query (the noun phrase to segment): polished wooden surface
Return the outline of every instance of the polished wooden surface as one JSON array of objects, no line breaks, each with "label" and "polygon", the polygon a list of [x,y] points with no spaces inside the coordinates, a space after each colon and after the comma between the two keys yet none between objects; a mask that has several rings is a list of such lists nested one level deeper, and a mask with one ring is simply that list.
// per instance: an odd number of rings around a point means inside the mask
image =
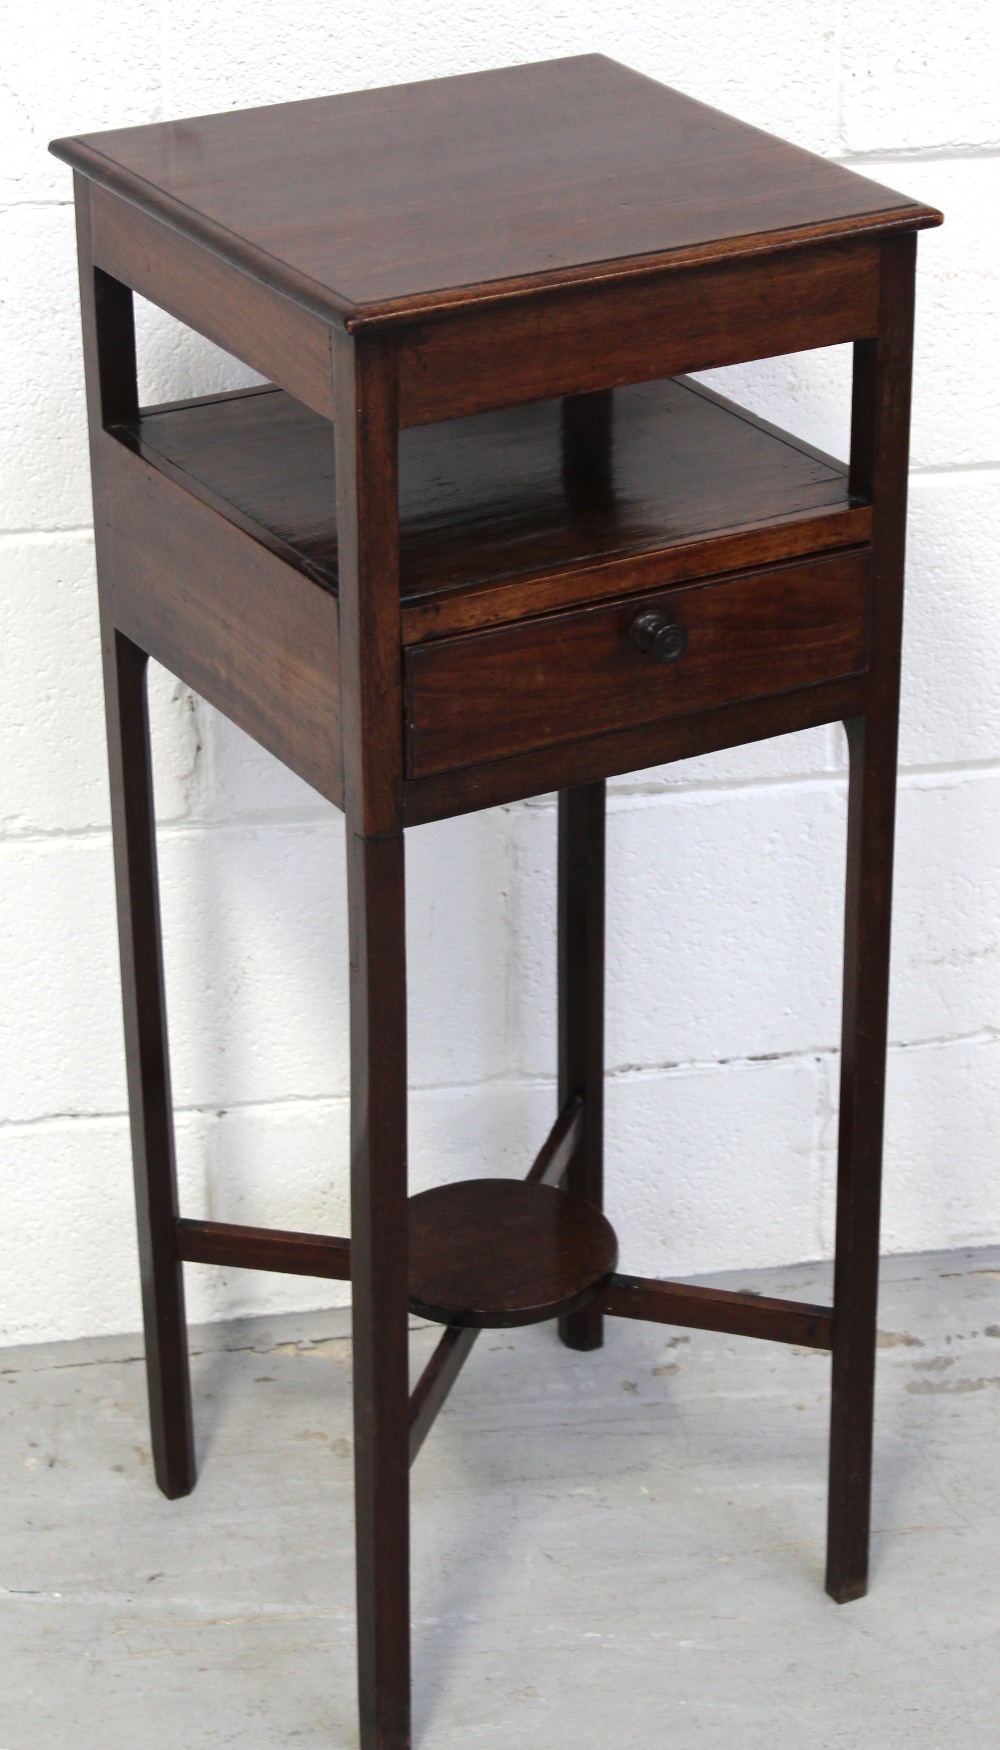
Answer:
[{"label": "polished wooden surface", "polygon": [[[574,446],[567,436],[566,411],[577,403],[558,399],[403,432],[399,448],[400,585],[405,643],[586,601],[867,539],[871,510],[848,492],[847,469],[698,385],[666,380],[616,390],[608,399],[609,419],[600,436],[601,466],[594,472],[588,446]],[[144,459],[329,589],[339,586],[334,452],[329,425],[283,392],[262,388],[150,410],[114,430]]]},{"label": "polished wooden surface", "polygon": [[527,1183],[560,1187],[584,1136],[584,1115],[582,1099],[573,1093],[563,1104],[546,1140],[526,1175]]},{"label": "polished wooden surface", "polygon": [[231,521],[114,442],[105,442],[103,471],[109,512],[107,532],[108,594],[116,624],[135,642],[326,797],[342,808],[344,800],[341,721],[340,620],[337,600]]},{"label": "polished wooden surface", "polygon": [[[879,1215],[915,232],[941,215],[590,55],[538,66],[59,142],[78,174],[81,267],[128,1062],[154,1459],[160,1488],[177,1495],[194,1481],[181,1265],[185,1259],[352,1276],[359,1685],[362,1750],[410,1750],[409,1463],[457,1378],[479,1325],[558,1316],[565,1341],[596,1347],[606,1313],[833,1348],[827,1590],[843,1602],[867,1586]],[[604,781],[613,774],[836,720],[846,722],[851,746],[836,1273],[833,1310],[614,1274],[616,1245],[601,1210]],[[351,1241],[186,1220],[177,1210],[144,680],[147,655],[156,655],[346,811],[351,979]],[[559,1115],[526,1183],[475,1181],[408,1198],[404,827],[559,788]],[[850,469],[673,377],[681,371],[842,341],[855,344]],[[277,389],[138,413],[131,287],[275,378]],[[447,1325],[430,1367],[409,1393],[407,1324],[410,1299]]]},{"label": "polished wooden surface", "polygon": [[[368,837],[350,827],[347,836],[351,1051],[351,1242],[354,1436],[359,1698],[363,1750],[396,1750],[410,1742],[409,1514],[408,1233],[407,1198],[407,1063],[404,849],[402,832]],[[362,771],[357,783],[359,815],[369,773]]]},{"label": "polished wooden surface", "polygon": [[[606,784],[600,781],[560,791],[558,802],[557,885],[557,1088],[560,1105],[577,1102],[580,1112],[579,1134],[561,1182],[565,1189],[602,1210],[604,1199],[604,1067]],[[560,1337],[568,1347],[590,1352],[603,1343],[603,1321],[600,1303],[596,1300],[560,1316]],[[592,435],[586,407],[576,437],[582,446]]]},{"label": "polished wooden surface", "polygon": [[[680,274],[666,265],[652,273],[641,264],[624,280],[601,273],[588,283],[554,283],[518,296],[458,307],[396,329],[399,345],[398,413],[401,427],[470,415],[535,399],[587,392],[875,335],[877,322],[880,245],[863,234],[701,264]],[[184,229],[141,212],[122,196],[95,185],[92,196],[94,265],[200,331],[323,417],[333,419],[336,399],[330,375],[331,319],[308,304],[278,291]]]},{"label": "polished wooden surface", "polygon": [[771,1299],[748,1292],[737,1292],[616,1273],[602,1292],[599,1304],[610,1315],[733,1334],[827,1350],[833,1347],[833,1320],[831,1308],[786,1300]]},{"label": "polished wooden surface", "polygon": [[321,316],[262,283],[217,253],[94,183],[91,195],[94,258],[100,269],[139,293],[276,382],[326,418],[332,418],[334,402],[330,370],[330,329]]},{"label": "polished wooden surface", "polygon": [[867,1592],[869,1564],[881,1186],[889,992],[891,919],[914,310],[916,238],[898,237],[885,245],[878,342],[856,349],[851,470],[857,487],[873,500],[873,602],[871,632],[871,697],[868,711],[846,722],[850,757],[845,918],[831,1421],[826,1586],[835,1601],[846,1602]]},{"label": "polished wooden surface", "polygon": [[174,1225],[179,1208],[160,920],[151,752],[146,691],[147,657],[105,619],[105,677],[121,968],[140,1277],[145,1332],[153,1461],[158,1484],[168,1499],[186,1495],[194,1486],[196,1473],[183,1274],[174,1241]]},{"label": "polished wooden surface", "polygon": [[84,352],[95,508],[95,545],[100,582],[100,615],[127,1082],[152,1454],[156,1482],[168,1499],[187,1495],[195,1485],[196,1469],[183,1272],[175,1247],[174,1230],[179,1208],[160,911],[151,749],[147,697],[148,655],[119,628],[110,597],[115,560],[107,464],[112,460],[104,424],[134,414],[138,402],[132,298],[127,290],[92,267],[89,186],[81,180],[75,187]]},{"label": "polished wooden surface", "polygon": [[[867,663],[869,558],[861,549],[807,562],[801,561],[708,584],[681,587],[662,595],[612,603],[416,647],[406,653],[407,773],[420,777],[602,733],[826,682],[863,671]],[[675,622],[689,635],[686,653],[667,667],[637,648],[629,634],[639,614],[656,609]]]},{"label": "polished wooden surface", "polygon": [[[410,1405],[410,1459],[415,1459],[473,1348],[483,1327],[451,1325],[445,1331],[411,1394]],[[574,1096],[566,1101],[526,1176],[527,1184],[558,1186],[578,1152],[584,1135],[582,1100]],[[585,1316],[579,1313],[570,1313],[569,1318]]]},{"label": "polished wooden surface", "polygon": [[409,1403],[407,1275],[408,1243],[408,1147],[405,882],[402,819],[402,760],[398,723],[401,699],[398,569],[397,405],[394,337],[378,334],[363,348],[339,333],[333,349],[338,518],[340,531],[340,660],[350,976],[350,1088],[352,1316],[359,1709],[363,1750],[401,1750],[410,1744]]},{"label": "polished wooden surface", "polygon": [[183,1261],[311,1276],[322,1279],[351,1280],[350,1241],[344,1238],[186,1218],[179,1218],[175,1223],[176,1256]]},{"label": "polished wooden surface", "polygon": [[546,284],[605,278],[858,233],[873,234],[936,222],[932,209],[752,128],[600,55],[585,56],[56,141],[59,156],[249,270],[260,280],[340,318],[405,317]]},{"label": "polished wooden surface", "polygon": [[880,245],[863,236],[705,263],[681,273],[666,267],[621,281],[601,275],[592,282],[466,308],[400,330],[400,411],[403,426],[467,415],[532,399],[587,392],[821,346],[831,346],[876,333]]},{"label": "polished wooden surface", "polygon": [[440,1186],[410,1198],[409,1300],[413,1312],[449,1325],[500,1328],[531,1324],[555,1317],[585,1303],[611,1275],[617,1263],[617,1241],[608,1220],[585,1199],[537,1182],[502,1179],[478,1179]]},{"label": "polished wooden surface", "polygon": [[450,1325],[446,1329],[418,1381],[411,1396],[409,1455],[411,1464],[419,1453],[462,1368],[481,1334],[482,1327]]},{"label": "polished wooden surface", "polygon": [[741,700],[690,715],[673,717],[599,734],[589,734],[584,723],[579,737],[525,753],[409,780],[404,787],[404,818],[409,827],[589,782],[838,721],[865,709],[869,691],[867,677],[862,675],[758,699]]}]

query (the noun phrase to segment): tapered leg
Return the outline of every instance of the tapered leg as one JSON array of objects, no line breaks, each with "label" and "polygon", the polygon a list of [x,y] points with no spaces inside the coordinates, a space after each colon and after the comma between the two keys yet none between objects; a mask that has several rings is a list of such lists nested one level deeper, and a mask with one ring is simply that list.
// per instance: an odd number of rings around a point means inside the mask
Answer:
[{"label": "tapered leg", "polygon": [[351,1048],[352,1262],[359,1691],[362,1750],[408,1750],[410,1743],[408,1296],[407,1285],[407,1092],[402,743],[401,638],[398,569],[398,408],[395,339],[389,332],[355,341],[342,332],[333,334],[339,547],[341,661],[351,975]]},{"label": "tapered leg", "polygon": [[128,1083],[153,1459],[158,1486],[170,1499],[190,1493],[196,1479],[182,1267],[176,1253],[174,1226],[178,1211],[162,956],[144,654],[105,621],[104,658],[113,826]]},{"label": "tapered leg", "polygon": [[[559,794],[558,883],[558,1072],[560,1109],[574,1094],[583,1100],[582,1139],[563,1180],[564,1188],[601,1208],[603,1204],[604,980],[605,938],[605,784],[600,782],[565,790]],[[559,1319],[562,1342],[573,1349],[593,1350],[603,1343],[603,1317],[596,1301]]]},{"label": "tapered leg", "polygon": [[896,765],[895,712],[887,720],[857,719],[846,725],[850,750],[850,781],[842,1069],[841,1078],[829,1499],[827,1590],[840,1603],[862,1595],[867,1588],[875,1376],[881,1165],[889,970],[891,878]]},{"label": "tapered leg", "polygon": [[838,1603],[862,1596],[868,1587],[882,1144],[885,1084],[900,653],[902,617],[915,251],[915,236],[887,239],[881,247],[878,336],[856,344],[852,418],[851,491],[872,500],[872,597],[867,714],[846,723],[850,763],[843,1017],[834,1306],[828,1529],[827,1590]]},{"label": "tapered leg", "polygon": [[407,1156],[405,963],[403,835],[377,838],[348,834],[349,922],[351,945],[351,1041],[352,1265],[358,1629],[360,1707],[363,1750],[408,1750],[410,1739],[408,1305],[407,1296]]},{"label": "tapered leg", "polygon": [[145,654],[115,629],[113,607],[113,571],[107,535],[110,516],[104,468],[108,423],[134,415],[138,402],[132,291],[93,266],[89,183],[79,173],[75,178],[82,326],[91,448],[95,538],[99,589],[127,1072],[153,1459],[157,1484],[170,1499],[190,1493],[196,1479],[182,1265],[176,1254],[175,1225],[178,1210],[157,875],[154,809],[147,710]]}]

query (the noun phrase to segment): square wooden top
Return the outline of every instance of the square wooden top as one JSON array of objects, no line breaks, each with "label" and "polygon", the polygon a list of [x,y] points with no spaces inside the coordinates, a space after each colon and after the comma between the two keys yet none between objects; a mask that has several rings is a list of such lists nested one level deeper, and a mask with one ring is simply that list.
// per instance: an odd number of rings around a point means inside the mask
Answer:
[{"label": "square wooden top", "polygon": [[75,168],[308,306],[354,327],[581,281],[623,277],[846,236],[920,228],[941,222],[932,209],[716,111],[600,55],[590,55],[54,141],[52,150]]}]

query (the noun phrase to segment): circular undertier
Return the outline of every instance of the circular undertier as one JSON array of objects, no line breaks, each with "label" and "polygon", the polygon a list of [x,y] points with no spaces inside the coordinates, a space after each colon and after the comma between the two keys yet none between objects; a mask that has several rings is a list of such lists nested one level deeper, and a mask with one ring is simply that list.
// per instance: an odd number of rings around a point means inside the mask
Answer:
[{"label": "circular undertier", "polygon": [[584,1200],[554,1187],[516,1180],[478,1179],[435,1188],[412,1197],[409,1202],[410,1304],[415,1314],[450,1325],[498,1328],[536,1323],[569,1312],[589,1301],[616,1269],[618,1248],[614,1230],[602,1213]]}]

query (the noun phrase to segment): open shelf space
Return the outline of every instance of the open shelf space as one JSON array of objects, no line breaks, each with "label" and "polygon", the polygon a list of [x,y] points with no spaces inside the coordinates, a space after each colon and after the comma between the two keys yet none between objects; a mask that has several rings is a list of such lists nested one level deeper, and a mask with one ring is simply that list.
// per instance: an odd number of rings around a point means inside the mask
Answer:
[{"label": "open shelf space", "polygon": [[[537,401],[497,412],[407,429],[400,433],[400,543],[404,638],[409,643],[600,599],[867,541],[870,531],[869,507],[849,500],[846,468],[688,380],[667,378],[571,400]],[[338,587],[333,427],[281,390],[268,386],[144,411],[113,433],[153,465],[326,588]]]}]

